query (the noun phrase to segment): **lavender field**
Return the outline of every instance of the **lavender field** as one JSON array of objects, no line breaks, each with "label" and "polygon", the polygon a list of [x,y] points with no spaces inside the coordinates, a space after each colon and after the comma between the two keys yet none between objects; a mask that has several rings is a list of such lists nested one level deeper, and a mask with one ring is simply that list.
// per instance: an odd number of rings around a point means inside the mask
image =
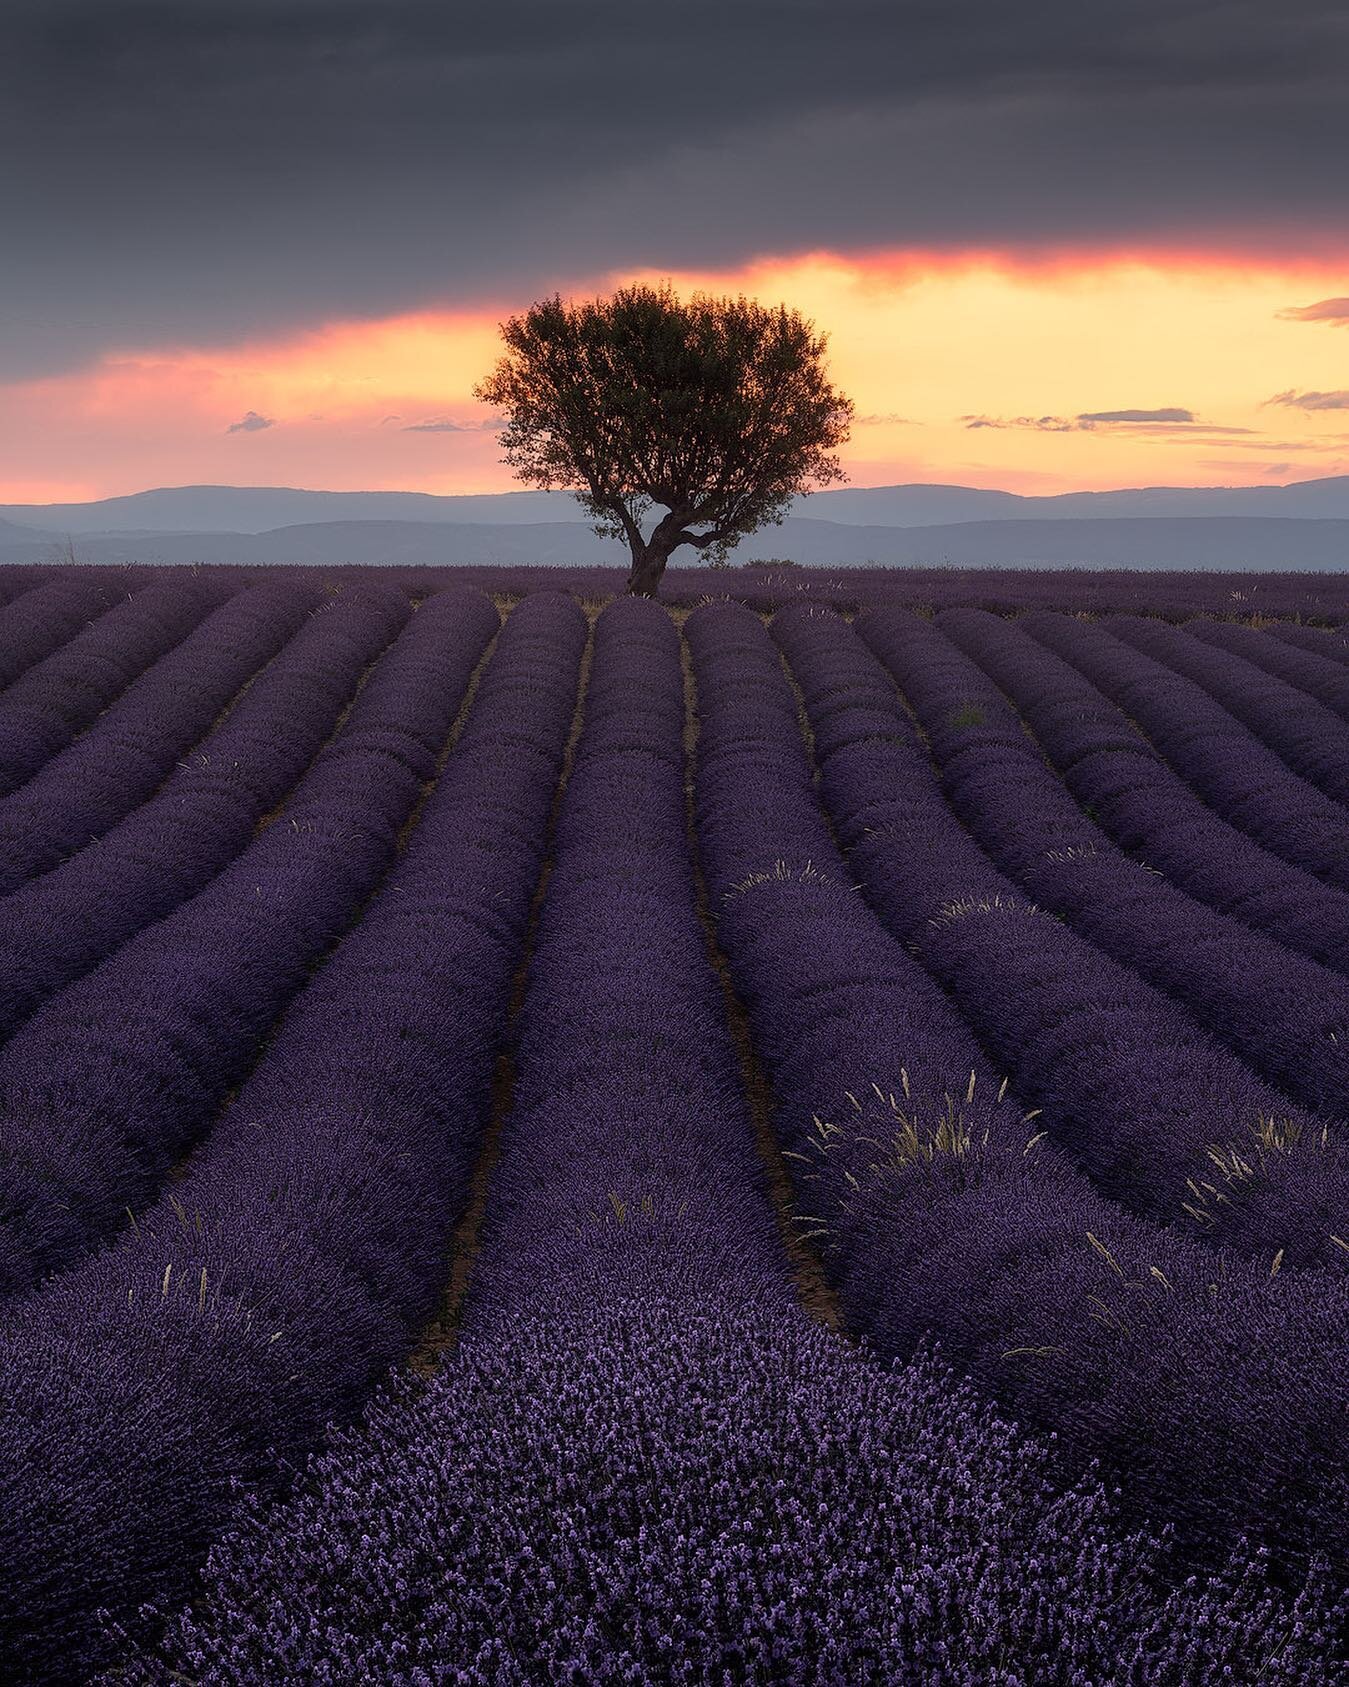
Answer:
[{"label": "lavender field", "polygon": [[262,1684],[786,1683],[1132,1687],[1349,1682],[1349,632],[1345,578],[671,570],[660,602],[620,597],[605,571],[0,569],[0,1682]]}]

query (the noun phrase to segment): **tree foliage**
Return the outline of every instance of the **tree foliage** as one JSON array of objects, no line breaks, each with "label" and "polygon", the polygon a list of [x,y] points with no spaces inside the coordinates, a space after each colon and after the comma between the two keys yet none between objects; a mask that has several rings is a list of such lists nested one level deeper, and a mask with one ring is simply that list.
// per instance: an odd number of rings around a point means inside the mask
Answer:
[{"label": "tree foliage", "polygon": [[[723,560],[737,541],[767,523],[780,523],[793,497],[845,478],[832,451],[847,438],[854,405],[829,382],[822,361],[827,338],[787,305],[769,307],[744,297],[678,299],[670,283],[631,285],[604,299],[571,304],[555,294],[501,325],[507,352],[474,395],[504,411],[503,454],[520,479],[539,488],[572,490],[595,520],[595,532],[627,541],[634,561],[628,590],[652,595],[671,551],[687,543],[712,562]],[[641,524],[654,506],[665,511],[646,535]]]}]

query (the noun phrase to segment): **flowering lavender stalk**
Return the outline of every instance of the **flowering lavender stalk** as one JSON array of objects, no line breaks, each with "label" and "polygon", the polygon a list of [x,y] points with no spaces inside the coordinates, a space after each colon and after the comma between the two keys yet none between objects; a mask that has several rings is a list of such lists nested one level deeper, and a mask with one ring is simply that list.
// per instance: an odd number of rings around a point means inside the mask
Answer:
[{"label": "flowering lavender stalk", "polygon": [[253,1687],[260,1682],[459,1682],[464,1687],[634,1683],[791,1682],[803,1687],[899,1681],[918,1687],[1215,1687],[1228,1680],[1316,1687],[1336,1678],[1346,1610],[1320,1577],[1293,1595],[1277,1589],[1258,1557],[1169,1589],[1166,1554],[1119,1526],[1108,1497],[1090,1483],[1064,1492],[1050,1449],[1011,1426],[930,1356],[890,1370],[799,1317],[648,1294],[547,1317],[525,1314],[484,1340],[470,1334],[422,1395],[404,1381],[379,1395],[360,1430],[336,1437],[290,1501],[269,1513],[252,1507],[212,1555],[198,1598],[172,1627],[160,1652],[124,1664],[114,1679],[137,1684]]}]

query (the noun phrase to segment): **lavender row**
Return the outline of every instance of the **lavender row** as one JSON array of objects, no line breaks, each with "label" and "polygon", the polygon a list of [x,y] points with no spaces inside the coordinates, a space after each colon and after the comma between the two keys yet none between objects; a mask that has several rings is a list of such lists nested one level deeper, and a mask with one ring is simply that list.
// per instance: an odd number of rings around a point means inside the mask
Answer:
[{"label": "lavender row", "polygon": [[466,725],[397,867],[357,928],[294,1005],[270,1051],[179,1180],[120,1242],[12,1312],[0,1334],[0,1673],[18,1683],[83,1679],[111,1657],[99,1606],[132,1625],[144,1601],[175,1606],[247,1487],[265,1490],[316,1442],[326,1421],[348,1415],[434,1307],[446,1270],[445,1251],[481,1131],[507,1002],[545,845],[547,817],[573,707],[585,623],[573,604],[542,597],[512,614],[478,687]]},{"label": "lavender row", "polygon": [[140,935],[37,1012],[0,1053],[0,1143],[4,1156],[0,1198],[0,1293],[23,1293],[48,1273],[66,1269],[153,1197],[174,1163],[209,1124],[212,1111],[245,1073],[269,1027],[304,983],[310,969],[351,923],[393,858],[399,832],[426,782],[498,615],[482,597],[456,593],[430,598],[372,673],[341,730],[298,786],[281,817],[200,894]]},{"label": "lavender row", "polygon": [[597,620],[584,723],[561,812],[522,1017],[514,1106],[503,1137],[467,1324],[486,1339],[522,1311],[654,1293],[735,1303],[791,1301],[784,1258],[748,1120],[724,1007],[698,916],[686,832],[683,732],[685,711],[678,633],[662,609],[624,600],[609,606]]},{"label": "lavender row", "polygon": [[247,1684],[262,1680],[557,1682],[760,1680],[941,1682],[1205,1681],[1277,1658],[1277,1679],[1310,1683],[1333,1655],[1342,1614],[1313,1590],[1293,1602],[1273,1593],[1254,1566],[1168,1598],[1152,1542],[1122,1533],[1095,1485],[1063,1492],[1046,1449],[1002,1422],[930,1357],[893,1371],[811,1325],[791,1301],[718,988],[708,962],[685,837],[679,644],[668,620],[650,604],[619,603],[599,618],[583,733],[564,801],[525,1003],[513,1107],[503,1134],[461,1340],[423,1394],[398,1384],[377,1398],[360,1432],[340,1438],[280,1510],[255,1508],[211,1556],[202,1590],[159,1650],[128,1671],[128,1680]]},{"label": "lavender row", "polygon": [[0,796],[14,791],[97,717],[146,668],[183,639],[226,594],[217,586],[195,578],[173,584],[146,586],[106,613],[55,652],[29,669],[0,698]]},{"label": "lavender row", "polygon": [[75,742],[51,758],[28,782],[0,803],[0,896],[82,847],[154,793],[184,754],[205,734],[239,691],[294,633],[316,602],[310,589],[265,585],[242,592],[208,615],[193,632],[149,668]]},{"label": "lavender row", "polygon": [[44,582],[47,577],[46,572],[36,567],[26,567],[22,565],[0,565],[0,606],[4,605],[20,594]]},{"label": "lavender row", "polygon": [[1123,848],[1201,901],[1340,971],[1349,973],[1349,896],[1262,847],[1210,810],[1111,702],[1066,661],[1028,637],[1018,625],[976,611],[944,613],[937,625],[992,676],[1016,705],[1083,810]]},{"label": "lavender row", "polygon": [[[1243,1533],[1293,1555],[1324,1550],[1346,1565],[1349,1428],[1335,1406],[1349,1342],[1349,1282],[1316,1270],[1270,1274],[1268,1262],[1246,1263],[1135,1216],[1103,1198],[999,1087],[971,1068],[970,1034],[921,968],[882,932],[831,856],[807,864],[797,840],[819,826],[801,742],[794,758],[783,729],[791,698],[766,631],[743,611],[698,610],[686,624],[712,756],[698,774],[699,831],[717,898],[721,939],[780,1102],[777,1122],[798,1178],[802,1213],[822,1235],[846,1319],[885,1355],[906,1355],[927,1333],[1029,1424],[1054,1431],[1072,1461],[1101,1460],[1135,1510],[1174,1521],[1191,1552],[1218,1552]],[[820,737],[827,779],[850,764],[858,795],[857,825],[901,826],[921,840],[936,814],[930,797],[887,752],[910,749],[872,687],[873,720],[839,718]],[[990,993],[1042,995],[1016,954],[1020,927],[1059,927],[1018,899],[998,901],[978,883],[936,930],[977,934],[966,946],[968,977],[985,976]],[[904,845],[895,854],[858,859],[869,897],[928,869],[929,857]],[[1043,1048],[1065,1033],[1048,1022],[1036,1032]],[[875,964],[878,941],[892,952],[888,972]],[[835,673],[835,700],[853,680]],[[1089,1046],[1110,1048],[1093,1024]]]},{"label": "lavender row", "polygon": [[[1037,608],[1089,613],[1148,612],[1179,622],[1197,614],[1299,617],[1325,626],[1349,619],[1349,581],[1341,571],[1314,574],[1118,569],[839,565],[798,566],[771,559],[730,570],[674,564],[662,580],[661,598],[667,604],[691,607],[707,600],[742,602],[762,612],[797,602],[812,602],[852,613],[869,605],[895,603],[927,612],[949,606],[975,604],[1009,616]],[[623,593],[626,567],[582,566],[565,562],[447,566],[403,564],[386,555],[378,564],[380,578],[414,597],[458,585],[519,598],[540,591],[566,590],[583,598],[606,599]],[[358,581],[369,576],[370,564],[289,565],[209,564],[200,571],[235,588],[265,578],[302,576],[321,583]],[[105,578],[117,584],[171,578],[182,572],[177,565],[90,566],[61,572]]]},{"label": "lavender row", "polygon": [[0,687],[10,686],[19,676],[75,635],[80,628],[107,609],[118,594],[109,585],[86,576],[72,576],[32,587],[11,599],[0,611]]},{"label": "lavender row", "polygon": [[[1340,1145],[1324,1142],[1319,1121],[1297,1113],[1208,1037],[1176,1005],[1038,910],[983,854],[943,802],[888,682],[854,637],[838,622],[788,622],[775,623],[818,710],[821,688],[831,685],[841,704],[835,731],[821,738],[824,791],[873,902],[893,931],[915,947],[1025,1095],[1043,1111],[1043,1123],[1110,1196],[1147,1215],[1199,1221],[1214,1239],[1266,1257],[1343,1266]],[[1014,793],[1047,777],[1004,700],[926,624],[893,611],[864,619],[861,628],[903,677],[946,760],[978,778],[991,759],[994,772],[982,795],[995,809]],[[1076,853],[1071,814],[1053,855],[1070,864]],[[870,710],[857,703],[871,689]]]},{"label": "lavender row", "polygon": [[[728,609],[696,611],[686,626],[696,674],[700,731],[696,790],[698,836],[724,945],[753,1018],[756,1048],[771,1072],[780,1099],[779,1124],[795,1153],[814,1136],[814,1115],[823,1094],[833,1103],[878,1081],[888,1089],[902,1080],[915,1105],[939,1114],[952,1096],[976,1096],[979,1116],[1019,1131],[1021,1115],[1014,1103],[998,1104],[999,1079],[940,988],[885,932],[861,901],[814,794],[793,697],[770,639],[752,613]],[[774,983],[773,1011],[756,999],[751,979]],[[801,933],[817,931],[804,972],[799,970]],[[845,1151],[863,1170],[872,1150],[859,1141]]]},{"label": "lavender row", "polygon": [[260,1682],[455,1682],[464,1687],[618,1687],[619,1683],[793,1682],[800,1687],[899,1681],[918,1687],[1208,1687],[1256,1679],[1273,1687],[1323,1687],[1343,1664],[1349,1603],[1320,1571],[1287,1593],[1260,1558],[1238,1554],[1221,1573],[1167,1585],[1168,1553],[1121,1524],[1107,1495],[1087,1481],[1065,1492],[1050,1449],[1008,1423],[929,1355],[891,1370],[796,1319],[756,1308],[686,1307],[669,1297],[546,1320],[525,1316],[487,1344],[468,1339],[423,1394],[397,1384],[378,1396],[359,1432],[339,1437],[280,1508],[252,1507],[211,1556],[200,1591],[155,1652],[128,1658],[115,1678],[128,1684],[254,1687]]},{"label": "lavender row", "polygon": [[1349,816],[1341,805],[1294,774],[1287,765],[1200,686],[1136,646],[1111,636],[1104,627],[1063,615],[1034,613],[1020,618],[1018,626],[1073,665],[1131,718],[1168,762],[1215,812],[1271,851],[1343,889],[1349,889]]},{"label": "lavender row", "polygon": [[1295,773],[1338,802],[1349,798],[1349,731],[1338,716],[1301,690],[1217,644],[1196,638],[1181,628],[1167,626],[1146,617],[1129,615],[1109,618],[1104,624],[1109,632],[1196,683],[1274,752]]},{"label": "lavender row", "polygon": [[1291,622],[1276,622],[1268,624],[1267,630],[1284,644],[1290,644],[1334,662],[1342,664],[1349,663],[1349,639],[1343,626],[1329,629],[1307,626]]},{"label": "lavender row", "polygon": [[[1191,635],[1245,660],[1282,682],[1306,693],[1343,721],[1349,720],[1349,672],[1325,650],[1314,645],[1309,649],[1288,640],[1273,638],[1251,626],[1205,620],[1188,622],[1185,630]],[[1320,634],[1321,646],[1330,643],[1325,634]]]},{"label": "lavender row", "polygon": [[[1179,1004],[1138,976],[1141,968],[1175,981],[1188,967],[1211,1002],[1225,986],[1256,1037],[1263,1007],[1276,1022],[1286,978],[1296,985],[1299,966],[1316,974],[1302,1009],[1317,1016],[1330,1010],[1344,980],[1178,895],[1159,919],[1156,904],[1168,887],[1102,843],[1041,761],[997,688],[936,630],[901,611],[883,611],[859,624],[866,640],[903,684],[944,770],[943,789],[975,835],[968,834],[942,800],[916,745],[887,753],[889,774],[845,760],[825,767],[826,800],[845,830],[876,906],[895,935],[914,944],[1024,1095],[1043,1111],[1045,1126],[1110,1197],[1147,1216],[1198,1222],[1215,1241],[1292,1264],[1349,1266],[1343,1242],[1344,1145],[1330,1127],[1263,1083]],[[834,682],[877,683],[867,655],[840,622],[791,647],[801,667],[831,651]],[[1239,974],[1225,971],[1232,946],[1256,969],[1260,943],[1273,952],[1267,968],[1270,999],[1248,1007]],[[904,791],[897,815],[878,815],[872,795],[882,777],[885,792]],[[1041,911],[1041,902],[1087,929],[1091,942]],[[920,824],[914,824],[912,798],[902,781],[925,790]],[[974,840],[988,843],[1023,882],[1014,882]],[[1171,950],[1170,920],[1193,947],[1193,954]],[[1132,966],[1130,944],[1144,938],[1156,949]],[[892,699],[894,723],[903,726],[901,705]],[[1042,823],[1045,808],[1058,820],[1053,830]]]},{"label": "lavender row", "polygon": [[0,900],[0,1037],[5,1036],[44,999],[110,955],[120,944],[194,895],[250,842],[260,821],[279,805],[332,731],[362,675],[407,620],[408,607],[392,593],[358,588],[328,602],[301,630],[150,800],[70,859]]},{"label": "lavender row", "polygon": [[[1332,1117],[1349,1117],[1349,979],[1206,905],[1123,853],[1070,795],[980,662],[997,667],[996,677],[1023,695],[1062,665],[1055,657],[981,612],[954,610],[939,616],[934,628],[900,611],[883,612],[863,625],[872,628],[929,737],[949,803],[994,862],[1033,898],[1115,959],[1176,998],[1217,1038],[1231,1044],[1241,1059],[1299,1101]],[[962,710],[980,714],[978,726],[954,724]],[[1272,1093],[1264,1110],[1283,1111]]]}]

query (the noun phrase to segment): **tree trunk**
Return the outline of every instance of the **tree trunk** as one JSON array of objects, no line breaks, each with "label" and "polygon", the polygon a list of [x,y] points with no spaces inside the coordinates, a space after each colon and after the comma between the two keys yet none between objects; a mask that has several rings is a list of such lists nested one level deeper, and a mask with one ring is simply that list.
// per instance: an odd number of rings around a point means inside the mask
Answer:
[{"label": "tree trunk", "polygon": [[632,565],[626,584],[627,594],[655,598],[668,558],[668,551],[655,544],[648,543],[640,547],[632,545]]}]

